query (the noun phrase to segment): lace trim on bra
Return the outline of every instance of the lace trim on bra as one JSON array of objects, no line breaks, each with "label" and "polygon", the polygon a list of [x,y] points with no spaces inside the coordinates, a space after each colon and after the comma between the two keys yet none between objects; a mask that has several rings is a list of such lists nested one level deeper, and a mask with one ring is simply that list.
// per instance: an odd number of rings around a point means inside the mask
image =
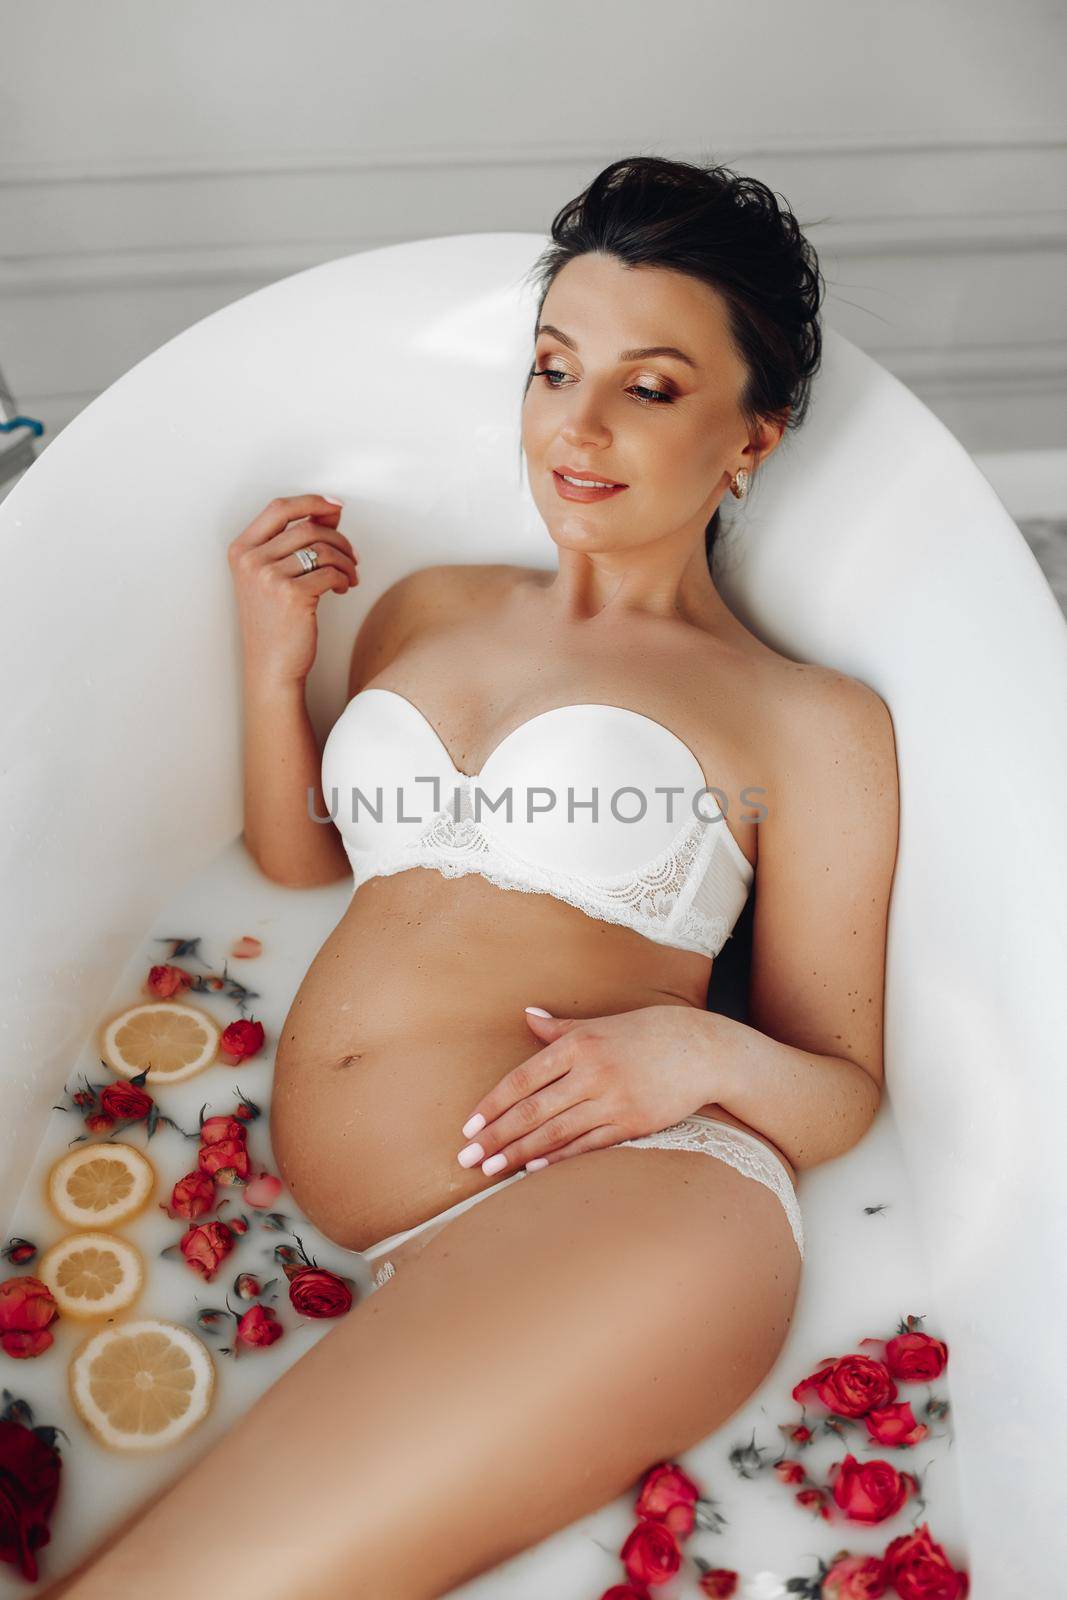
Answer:
[{"label": "lace trim on bra", "polygon": [[619,1146],[703,1151],[723,1160],[745,1175],[763,1183],[775,1193],[784,1208],[800,1254],[804,1257],[804,1240],[802,1219],[796,1191],[786,1169],[774,1154],[758,1140],[731,1126],[698,1116],[692,1116],[657,1132],[634,1139],[618,1141]]},{"label": "lace trim on bra", "polygon": [[415,866],[430,866],[449,878],[477,872],[501,888],[552,895],[596,918],[632,928],[654,941],[710,956],[718,954],[731,931],[726,916],[704,914],[690,903],[719,841],[715,823],[695,818],[661,854],[639,872],[595,879],[551,870],[515,857],[473,817],[469,787],[476,780],[457,774],[462,781],[454,786],[462,797],[457,813],[446,806],[435,815],[416,839],[394,851],[382,851],[355,870],[353,893],[369,878],[391,875]]}]

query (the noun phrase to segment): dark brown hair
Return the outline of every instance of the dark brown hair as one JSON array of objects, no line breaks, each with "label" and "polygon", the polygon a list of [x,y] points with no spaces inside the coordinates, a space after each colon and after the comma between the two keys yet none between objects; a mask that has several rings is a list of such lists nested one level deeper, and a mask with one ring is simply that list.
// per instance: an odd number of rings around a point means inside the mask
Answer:
[{"label": "dark brown hair", "polygon": [[[725,300],[731,337],[748,374],[739,402],[742,414],[753,435],[760,418],[782,421],[792,431],[800,426],[808,410],[812,380],[820,365],[822,344],[818,311],[826,289],[816,254],[792,213],[765,183],[720,165],[702,165],[652,156],[636,156],[615,161],[603,169],[580,195],[565,204],[551,222],[551,240],[527,275],[539,286],[536,327],[548,290],[564,265],[589,251],[607,253],[629,266],[654,266],[680,271],[709,284]],[[719,528],[718,507],[704,532],[708,567]],[[534,374],[531,366],[524,395]]]}]

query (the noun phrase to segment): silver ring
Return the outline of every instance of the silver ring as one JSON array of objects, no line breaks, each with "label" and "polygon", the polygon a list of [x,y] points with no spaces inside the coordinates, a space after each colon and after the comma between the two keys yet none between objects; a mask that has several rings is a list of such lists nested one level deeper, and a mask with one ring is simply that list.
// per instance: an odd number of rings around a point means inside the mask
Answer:
[{"label": "silver ring", "polygon": [[304,572],[310,572],[318,565],[318,554],[313,548],[305,547],[296,551],[295,554],[301,565]]}]

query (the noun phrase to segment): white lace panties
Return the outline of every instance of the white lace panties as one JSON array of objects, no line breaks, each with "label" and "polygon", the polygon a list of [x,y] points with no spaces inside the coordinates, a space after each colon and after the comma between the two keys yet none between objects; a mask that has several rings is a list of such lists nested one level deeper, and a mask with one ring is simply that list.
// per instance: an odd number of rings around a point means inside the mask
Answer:
[{"label": "white lace panties", "polygon": [[[749,1133],[700,1114],[694,1114],[655,1133],[619,1142],[610,1148],[654,1148],[694,1150],[713,1156],[771,1189],[783,1206],[802,1261],[804,1257],[804,1236],[800,1208],[790,1176],[781,1162],[766,1145]],[[463,1211],[522,1178],[533,1175],[522,1169],[415,1226],[390,1236],[360,1254],[369,1262],[397,1248],[407,1240],[430,1231],[436,1232]],[[373,1284],[378,1288],[396,1272],[393,1263],[386,1259],[374,1274]]]},{"label": "white lace panties", "polygon": [[700,1151],[718,1158],[745,1175],[762,1183],[774,1192],[783,1206],[802,1260],[804,1256],[804,1240],[802,1219],[796,1192],[788,1172],[780,1160],[761,1140],[742,1130],[699,1114],[694,1114],[655,1133],[619,1142],[615,1148],[627,1147],[677,1149]]}]

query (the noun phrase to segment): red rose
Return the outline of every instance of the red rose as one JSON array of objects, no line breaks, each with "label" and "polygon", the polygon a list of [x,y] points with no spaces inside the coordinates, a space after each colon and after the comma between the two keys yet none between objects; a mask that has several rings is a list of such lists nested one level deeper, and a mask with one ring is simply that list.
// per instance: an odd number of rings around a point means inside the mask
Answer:
[{"label": "red rose", "polygon": [[299,1314],[314,1318],[330,1318],[346,1314],[352,1307],[352,1296],[350,1288],[339,1276],[327,1270],[315,1267],[307,1267],[298,1271],[289,1281],[290,1301]]},{"label": "red rose", "polygon": [[181,1251],[188,1264],[210,1282],[221,1263],[234,1247],[234,1240],[229,1228],[223,1222],[216,1221],[206,1224],[199,1224],[189,1229],[181,1240]]},{"label": "red rose", "polygon": [[217,1142],[209,1146],[202,1146],[198,1153],[198,1164],[201,1171],[210,1174],[219,1182],[233,1185],[247,1179],[250,1172],[250,1159],[243,1136],[238,1140]]},{"label": "red rose", "polygon": [[148,1117],[154,1105],[152,1098],[141,1087],[125,1082],[109,1084],[100,1095],[101,1110],[113,1120],[141,1120]]},{"label": "red rose", "polygon": [[779,1479],[782,1483],[789,1484],[803,1482],[806,1476],[804,1468],[799,1462],[788,1458],[775,1463],[774,1470]]},{"label": "red rose", "polygon": [[837,1505],[851,1520],[868,1524],[880,1523],[900,1511],[911,1493],[918,1489],[918,1482],[910,1473],[900,1473],[887,1461],[876,1459],[861,1463],[849,1453],[843,1461],[831,1467],[833,1497]]},{"label": "red rose", "polygon": [[869,1434],[877,1443],[887,1446],[912,1447],[928,1435],[928,1426],[915,1422],[910,1403],[906,1401],[868,1412],[864,1420]]},{"label": "red rose", "polygon": [[673,1535],[663,1523],[641,1519],[631,1532],[620,1551],[620,1557],[631,1581],[648,1586],[655,1586],[668,1581],[679,1569],[681,1556]]},{"label": "red rose", "polygon": [[0,1346],[6,1354],[16,1359],[28,1359],[41,1355],[55,1341],[47,1326],[58,1316],[58,1308],[50,1290],[41,1280],[29,1274],[10,1278],[0,1283]]},{"label": "red rose", "polygon": [[604,1591],[599,1600],[648,1600],[647,1590],[635,1588],[629,1584],[617,1584]]},{"label": "red rose", "polygon": [[948,1348],[945,1343],[922,1333],[914,1332],[896,1336],[887,1343],[885,1349],[886,1365],[895,1378],[908,1382],[929,1382],[941,1375],[947,1363]]},{"label": "red rose", "polygon": [[218,1184],[243,1184],[251,1170],[248,1149],[243,1140],[232,1144],[213,1144],[201,1150],[197,1158],[202,1173],[210,1173]]},{"label": "red rose", "polygon": [[807,1487],[797,1492],[794,1498],[797,1504],[805,1508],[810,1507],[817,1509],[820,1516],[825,1520],[830,1521],[830,1513],[823,1491],[817,1487]]},{"label": "red rose", "polygon": [[198,1170],[188,1173],[174,1185],[170,1200],[170,1213],[188,1220],[194,1220],[212,1210],[217,1202],[214,1181],[209,1174]]},{"label": "red rose", "polygon": [[812,1390],[817,1398],[838,1416],[859,1418],[875,1407],[883,1407],[896,1398],[897,1388],[885,1365],[864,1356],[852,1354],[827,1363],[815,1373],[800,1381],[792,1391],[793,1398],[803,1403],[806,1391]]},{"label": "red rose", "polygon": [[91,1133],[106,1133],[113,1125],[113,1119],[102,1113],[93,1113],[85,1118],[86,1129]]},{"label": "red rose", "polygon": [[712,1597],[712,1600],[728,1600],[736,1594],[739,1578],[737,1572],[731,1569],[716,1569],[705,1571],[698,1581],[698,1587],[702,1593]]},{"label": "red rose", "polygon": [[663,1522],[677,1538],[682,1540],[691,1533],[695,1524],[694,1507],[701,1494],[697,1486],[677,1465],[665,1463],[653,1467],[645,1476],[635,1508],[638,1517]]},{"label": "red rose", "polygon": [[932,1540],[927,1523],[923,1523],[917,1531],[899,1537],[890,1543],[883,1556],[888,1576],[901,1600],[964,1600],[970,1590],[968,1573],[953,1569],[943,1549]]},{"label": "red rose", "polygon": [[821,1585],[821,1600],[876,1600],[886,1594],[888,1578],[883,1558],[872,1555],[846,1555],[832,1565]]},{"label": "red rose", "polygon": [[264,1172],[249,1180],[244,1189],[244,1201],[255,1209],[267,1209],[274,1203],[282,1187],[281,1180],[272,1174]]},{"label": "red rose", "polygon": [[208,1118],[200,1128],[201,1147],[198,1153],[198,1166],[201,1171],[228,1183],[236,1182],[247,1178],[250,1172],[250,1163],[246,1144],[247,1132],[245,1125],[235,1118],[221,1115]]},{"label": "red rose", "polygon": [[210,1145],[218,1142],[246,1138],[246,1129],[244,1124],[235,1117],[227,1115],[216,1115],[206,1119],[200,1127],[199,1137],[202,1145]]},{"label": "red rose", "polygon": [[185,986],[193,984],[195,980],[189,973],[179,967],[165,964],[153,966],[150,970],[146,985],[148,991],[163,999],[171,998]]},{"label": "red rose", "polygon": [[34,1583],[39,1577],[35,1551],[50,1542],[48,1522],[58,1495],[61,1459],[57,1451],[45,1443],[33,1429],[9,1419],[0,1419],[0,1559],[17,1566],[23,1578]]},{"label": "red rose", "polygon": [[236,1060],[244,1060],[256,1054],[264,1043],[264,1029],[260,1022],[243,1019],[239,1019],[228,1026],[221,1035],[220,1048],[225,1055]]},{"label": "red rose", "polygon": [[284,1330],[272,1308],[259,1305],[254,1305],[239,1319],[236,1336],[239,1341],[253,1347],[267,1347],[283,1336]]}]

